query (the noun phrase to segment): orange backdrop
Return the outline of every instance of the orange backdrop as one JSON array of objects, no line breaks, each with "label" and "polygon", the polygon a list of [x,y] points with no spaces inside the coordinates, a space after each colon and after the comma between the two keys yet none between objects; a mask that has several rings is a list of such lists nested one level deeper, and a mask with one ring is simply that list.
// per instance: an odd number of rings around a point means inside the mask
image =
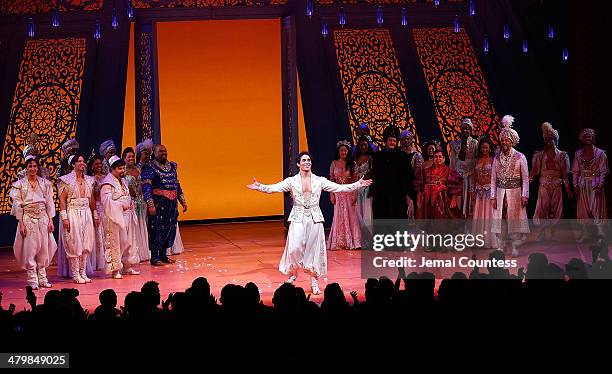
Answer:
[{"label": "orange backdrop", "polygon": [[[272,183],[282,179],[282,121],[280,20],[241,20],[227,21],[161,22],[157,24],[157,35],[161,134],[162,142],[168,147],[170,159],[178,162],[180,180],[189,204],[189,211],[181,214],[180,220],[191,220],[281,215],[283,211],[282,194],[267,195],[247,190],[245,186],[255,176],[264,183]],[[124,135],[124,146],[135,142],[134,119],[134,103],[133,50],[130,54]],[[300,95],[298,104],[300,149],[307,149]]]}]

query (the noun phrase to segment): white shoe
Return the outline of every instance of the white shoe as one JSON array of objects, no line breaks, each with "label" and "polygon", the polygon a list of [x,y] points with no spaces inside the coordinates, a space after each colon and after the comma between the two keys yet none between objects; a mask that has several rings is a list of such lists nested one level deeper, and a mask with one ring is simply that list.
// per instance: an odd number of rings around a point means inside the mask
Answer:
[{"label": "white shoe", "polygon": [[112,277],[114,279],[121,279],[123,278],[121,274],[121,272],[117,271],[115,272],[113,272]]},{"label": "white shoe", "polygon": [[311,284],[312,294],[317,295],[319,295],[321,292],[319,287],[318,282],[316,278],[312,277],[311,280]]},{"label": "white shoe", "polygon": [[292,275],[287,279],[286,283],[293,284],[297,279],[297,275],[295,274],[293,275]]},{"label": "white shoe", "polygon": [[51,288],[52,286],[48,281],[48,280],[46,276],[46,269],[42,268],[41,268],[37,270],[38,276],[38,285],[43,288]]},{"label": "white shoe", "polygon": [[87,257],[83,254],[79,259],[79,274],[82,280],[86,283],[92,283],[91,279],[87,277],[86,273]]},{"label": "white shoe", "polygon": [[140,275],[140,272],[135,269],[131,267],[127,269],[126,269],[121,273],[124,275]]}]

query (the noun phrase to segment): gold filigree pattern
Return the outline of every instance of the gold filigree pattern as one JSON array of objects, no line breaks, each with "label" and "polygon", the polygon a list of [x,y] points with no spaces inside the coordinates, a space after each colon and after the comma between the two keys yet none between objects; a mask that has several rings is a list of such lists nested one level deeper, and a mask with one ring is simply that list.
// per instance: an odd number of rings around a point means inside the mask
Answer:
[{"label": "gold filigree pattern", "polygon": [[82,11],[103,10],[103,0],[0,0],[0,14],[30,14],[50,12],[56,9],[60,11]]},{"label": "gold filigree pattern", "polygon": [[406,96],[406,90],[389,31],[385,29],[367,29],[361,30],[346,29],[334,31],[334,39],[336,52],[349,120],[354,140],[356,141],[356,129],[362,122],[369,125],[373,141],[382,146],[382,132],[389,125],[394,125],[401,129],[409,129],[414,135],[414,143],[418,146],[418,136],[415,125]]},{"label": "gold filigree pattern", "polygon": [[139,73],[139,100],[140,104],[138,110],[137,126],[140,126],[142,137],[139,141],[153,138],[152,121],[152,92],[153,80],[151,68],[152,54],[152,38],[151,33],[146,32],[141,34],[139,39],[140,47],[140,57],[138,62],[140,66]]},{"label": "gold filigree pattern", "polygon": [[40,163],[49,169],[52,182],[55,187],[56,170],[60,162],[62,143],[75,137],[84,70],[86,50],[86,40],[82,38],[68,38],[64,39],[39,39],[27,41],[23,53],[0,164],[0,213],[9,213],[11,206],[9,195],[11,185],[15,180],[22,167],[23,160],[21,152],[27,143],[28,137],[33,133],[39,134],[40,140],[38,144]]},{"label": "gold filigree pattern", "polygon": [[436,115],[444,140],[450,148],[450,143],[457,138],[461,131],[460,127],[463,116],[467,116],[471,118],[474,125],[474,132],[476,136],[487,134],[496,142],[500,123],[499,117],[494,105],[486,82],[470,40],[464,29],[457,33],[451,28],[418,28],[413,30],[413,34],[420,60],[422,64],[427,83],[435,108]]},{"label": "gold filigree pattern", "polygon": [[132,1],[134,8],[138,9],[159,8],[195,8],[218,7],[241,6],[275,5],[285,5],[288,0],[134,0]]}]

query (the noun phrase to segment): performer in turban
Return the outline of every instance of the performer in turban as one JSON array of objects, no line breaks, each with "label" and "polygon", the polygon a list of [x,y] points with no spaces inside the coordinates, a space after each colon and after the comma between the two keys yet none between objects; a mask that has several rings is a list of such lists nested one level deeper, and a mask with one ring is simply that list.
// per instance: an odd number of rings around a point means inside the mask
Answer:
[{"label": "performer in turban", "polygon": [[473,131],[473,124],[470,118],[466,117],[462,120],[461,127],[461,133],[459,137],[450,144],[450,168],[456,171],[461,175],[463,182],[462,194],[458,201],[458,205],[462,212],[463,217],[467,218],[472,215],[470,211],[471,203],[470,199],[473,183],[473,175],[475,163],[475,158],[478,148],[478,140],[472,137]]},{"label": "performer in turban", "polygon": [[107,175],[110,171],[109,159],[116,154],[116,148],[114,143],[111,139],[103,142],[100,146],[99,151],[100,156],[102,156],[103,160],[103,175]]},{"label": "performer in turban", "polygon": [[[573,181],[574,189],[577,199],[577,218],[585,224],[589,223],[600,224],[602,220],[607,219],[607,211],[605,193],[604,187],[609,170],[606,152],[595,146],[595,133],[593,129],[585,128],[580,133],[579,137],[583,147],[576,152],[572,167]],[[584,233],[579,240],[584,239]]]},{"label": "performer in turban", "polygon": [[539,175],[539,188],[537,201],[534,216],[534,224],[543,226],[539,239],[546,239],[546,230],[551,229],[550,237],[553,236],[554,225],[558,223],[563,214],[563,198],[562,187],[563,185],[569,198],[573,197],[568,178],[570,166],[568,153],[557,148],[559,137],[558,131],[554,129],[550,123],[544,122],[541,127],[545,146],[544,150],[540,150],[535,153],[532,160],[532,169],[530,175],[530,183]]},{"label": "performer in turban", "polygon": [[514,148],[518,144],[520,139],[518,133],[511,127],[514,121],[512,116],[507,115],[502,118],[502,127],[499,138],[503,149],[496,156],[493,162],[491,181],[491,201],[493,205],[493,221],[491,231],[497,234],[499,249],[505,250],[505,238],[502,234],[502,218],[507,220],[507,232],[512,240],[512,255],[517,258],[519,254],[517,247],[525,242],[526,234],[530,233],[526,208],[528,203],[529,191],[529,177],[527,161],[525,156]]}]

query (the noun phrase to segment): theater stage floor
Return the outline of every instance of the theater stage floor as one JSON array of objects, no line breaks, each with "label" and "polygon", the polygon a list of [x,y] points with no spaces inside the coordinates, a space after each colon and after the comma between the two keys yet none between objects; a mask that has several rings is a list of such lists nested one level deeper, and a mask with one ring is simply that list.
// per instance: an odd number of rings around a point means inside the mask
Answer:
[{"label": "theater stage floor", "polygon": [[[139,289],[145,281],[152,280],[159,282],[163,300],[170,292],[184,291],[197,276],[205,276],[209,281],[213,293],[218,299],[222,287],[228,283],[245,284],[252,281],[258,285],[265,303],[270,305],[273,292],[287,278],[276,270],[285,245],[285,230],[281,222],[240,223],[181,226],[181,234],[185,248],[185,253],[171,257],[177,262],[163,267],[152,267],[145,263],[139,264],[140,276],[127,276],[120,280],[109,279],[103,272],[97,272],[90,284],[78,285],[57,276],[56,265],[47,269],[53,289],[76,288],[80,291],[79,299],[82,305],[92,311],[98,304],[98,293],[104,289],[113,288],[117,292],[120,306],[128,292]],[[362,299],[365,280],[361,278],[361,251],[328,251],[328,278],[319,282],[322,290],[328,282],[338,282],[346,293],[356,290]],[[12,302],[20,311],[26,306],[25,295],[25,273],[16,264],[11,250],[0,251],[0,290],[3,294],[2,306],[6,309]],[[590,262],[590,253],[587,248],[576,248],[574,244],[570,251],[557,244],[549,246],[545,243],[539,243],[537,247],[529,246],[523,250],[518,262],[520,267],[526,265],[529,253],[540,251],[546,253],[550,261],[562,266],[574,257]],[[463,255],[470,257],[474,254],[480,259],[487,258],[489,250],[463,251]],[[296,284],[309,292],[310,288],[308,276],[301,274]],[[454,253],[428,254],[428,258],[450,258]],[[35,291],[41,304],[47,289]],[[434,269],[437,278],[452,275]],[[317,302],[322,301],[322,295],[310,297]],[[396,271],[389,271],[388,276],[395,280]]]}]

